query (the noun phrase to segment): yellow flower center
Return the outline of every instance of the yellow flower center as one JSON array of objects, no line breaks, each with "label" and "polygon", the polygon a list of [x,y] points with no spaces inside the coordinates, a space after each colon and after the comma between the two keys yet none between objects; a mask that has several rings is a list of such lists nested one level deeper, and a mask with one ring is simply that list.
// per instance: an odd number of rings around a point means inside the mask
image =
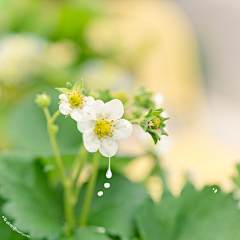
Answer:
[{"label": "yellow flower center", "polygon": [[96,121],[95,128],[94,130],[95,134],[99,136],[99,138],[100,140],[103,136],[106,140],[107,136],[112,137],[112,135],[114,131],[115,130],[111,129],[117,125],[113,125],[112,126],[113,120],[112,121],[108,121],[106,116],[106,118],[104,118],[98,121]]},{"label": "yellow flower center", "polygon": [[73,107],[79,107],[80,105],[81,110],[83,106],[84,108],[83,102],[84,102],[83,98],[86,96],[80,94],[80,92],[76,90],[76,91],[72,93],[71,90],[69,94],[68,93],[68,98],[71,105],[71,109]]}]

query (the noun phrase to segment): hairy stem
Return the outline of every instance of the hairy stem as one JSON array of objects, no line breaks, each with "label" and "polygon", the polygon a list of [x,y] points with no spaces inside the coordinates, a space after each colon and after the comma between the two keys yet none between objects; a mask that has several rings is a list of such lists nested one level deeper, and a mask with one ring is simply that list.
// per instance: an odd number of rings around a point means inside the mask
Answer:
[{"label": "hairy stem", "polygon": [[68,225],[67,233],[71,231],[74,224],[73,210],[74,210],[71,192],[71,181],[66,177],[64,165],[60,154],[56,139],[56,128],[54,128],[54,122],[58,116],[60,112],[58,111],[51,117],[50,113],[48,108],[43,108],[47,121],[48,130],[49,136],[54,153],[57,165],[64,188],[64,209],[65,215]]}]

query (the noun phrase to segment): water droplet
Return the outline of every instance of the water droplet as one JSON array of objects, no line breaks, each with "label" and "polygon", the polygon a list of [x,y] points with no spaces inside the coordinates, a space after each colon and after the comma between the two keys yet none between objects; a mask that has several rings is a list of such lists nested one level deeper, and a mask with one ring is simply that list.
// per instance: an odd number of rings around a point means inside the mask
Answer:
[{"label": "water droplet", "polygon": [[100,190],[97,194],[99,195],[97,196],[102,196],[103,194],[102,190],[101,192]]},{"label": "water droplet", "polygon": [[111,187],[110,186],[110,183],[104,183],[104,187],[107,188]]},{"label": "water droplet", "polygon": [[110,156],[109,159],[109,164],[108,169],[106,174],[106,178],[108,178],[108,179],[112,177],[111,167],[110,164],[111,166],[110,161]]}]

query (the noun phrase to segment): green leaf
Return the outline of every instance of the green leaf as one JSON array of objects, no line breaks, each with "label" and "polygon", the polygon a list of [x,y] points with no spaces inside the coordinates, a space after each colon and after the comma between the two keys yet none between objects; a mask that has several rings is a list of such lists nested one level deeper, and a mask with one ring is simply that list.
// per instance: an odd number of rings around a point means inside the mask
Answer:
[{"label": "green leaf", "polygon": [[[1,211],[1,207],[4,202],[0,197],[0,222],[1,238],[5,240],[26,240],[27,238],[28,237],[24,237],[20,234],[15,231],[8,225],[7,224],[2,217],[3,216],[5,217],[3,213]],[[7,222],[10,222],[12,225],[12,221],[9,219],[7,219]]]},{"label": "green leaf", "polygon": [[1,195],[6,201],[2,207],[2,211],[5,216],[14,220],[12,224],[15,226],[21,231],[28,234],[32,238],[45,238],[49,240],[54,240],[59,239],[63,223],[62,202],[62,198],[54,190],[49,188],[41,166],[38,161],[34,161],[34,159],[31,155],[15,154],[5,154],[0,157],[0,176]]},{"label": "green leaf", "polygon": [[[97,180],[97,184],[94,191],[94,195],[89,215],[88,224],[105,228],[108,234],[115,236],[127,237],[131,237],[135,236],[135,228],[134,219],[139,207],[144,201],[148,196],[146,191],[139,185],[132,183],[122,176],[114,172],[113,173],[113,177],[110,179],[106,179],[105,174],[106,174],[106,170],[104,171],[100,171],[99,176]],[[81,198],[77,209],[78,217],[81,209],[82,203],[82,196],[84,196],[85,188],[81,194]],[[104,187],[104,183],[110,182],[110,188],[106,189]],[[98,191],[103,191],[103,196],[99,197],[97,194]]]},{"label": "green leaf", "polygon": [[152,240],[157,240],[162,239],[161,237],[162,235],[161,230],[159,227],[158,218],[157,220],[156,211],[156,207],[153,202],[150,198],[148,198],[142,208],[140,209],[136,218],[136,220],[139,232],[140,235],[143,240],[151,239]]},{"label": "green leaf", "polygon": [[76,240],[107,240],[111,240],[111,238],[104,234],[99,232],[99,231],[97,227],[91,227],[90,226],[83,228],[79,228],[74,231],[74,235],[76,236]]},{"label": "green leaf", "polygon": [[[154,207],[148,205],[153,203],[147,202],[141,211],[137,220],[137,223],[142,240],[149,240],[148,236],[153,236],[149,239],[174,240],[217,240],[224,239],[239,240],[240,223],[240,212],[237,206],[237,202],[232,198],[232,194],[225,195],[218,190],[215,194],[212,187],[206,187],[200,192],[195,190],[191,184],[184,187],[184,188],[179,198],[174,198],[169,192],[165,192],[163,195],[160,203],[155,205]],[[153,225],[145,224],[148,221],[152,221]],[[155,212],[157,215],[157,219],[153,218]],[[151,227],[157,224],[157,227]]]},{"label": "green leaf", "polygon": [[[50,112],[53,113],[58,109],[58,93],[51,88],[47,88],[45,85],[36,89],[35,89],[28,95],[19,100],[11,106],[6,114],[5,119],[3,123],[3,128],[6,132],[5,134],[9,139],[15,149],[24,149],[34,152],[40,156],[52,155],[52,148],[49,139],[47,128],[46,120],[43,112],[34,102],[34,97],[37,92],[41,92],[43,88],[50,95],[52,99],[52,103],[50,107]],[[60,151],[65,154],[69,154],[76,153],[82,141],[81,133],[77,129],[77,124],[73,119],[60,115],[56,121],[56,123],[59,127],[59,131],[56,136]]]}]

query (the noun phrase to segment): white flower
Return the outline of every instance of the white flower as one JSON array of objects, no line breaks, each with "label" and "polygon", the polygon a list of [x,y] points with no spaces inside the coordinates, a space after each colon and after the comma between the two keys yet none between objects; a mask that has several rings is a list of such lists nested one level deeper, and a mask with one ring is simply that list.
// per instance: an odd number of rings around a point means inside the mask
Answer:
[{"label": "white flower", "polygon": [[61,99],[59,107],[60,112],[64,115],[70,115],[75,121],[79,121],[81,118],[85,116],[90,112],[91,106],[94,102],[94,98],[90,96],[88,97],[82,94],[81,93],[79,90],[74,90],[76,91],[68,91],[70,92],[66,95],[67,94],[60,94],[59,98]]},{"label": "white flower", "polygon": [[118,141],[125,140],[130,137],[133,130],[132,124],[128,121],[124,119],[119,119],[123,116],[124,108],[122,103],[119,99],[114,99],[104,104],[102,100],[96,100],[93,104],[91,109],[90,114],[84,117],[79,121],[77,125],[79,131],[83,133],[83,139],[85,148],[90,152],[96,152],[98,149],[102,155],[106,157],[111,157],[115,155],[117,151],[118,147]]}]

